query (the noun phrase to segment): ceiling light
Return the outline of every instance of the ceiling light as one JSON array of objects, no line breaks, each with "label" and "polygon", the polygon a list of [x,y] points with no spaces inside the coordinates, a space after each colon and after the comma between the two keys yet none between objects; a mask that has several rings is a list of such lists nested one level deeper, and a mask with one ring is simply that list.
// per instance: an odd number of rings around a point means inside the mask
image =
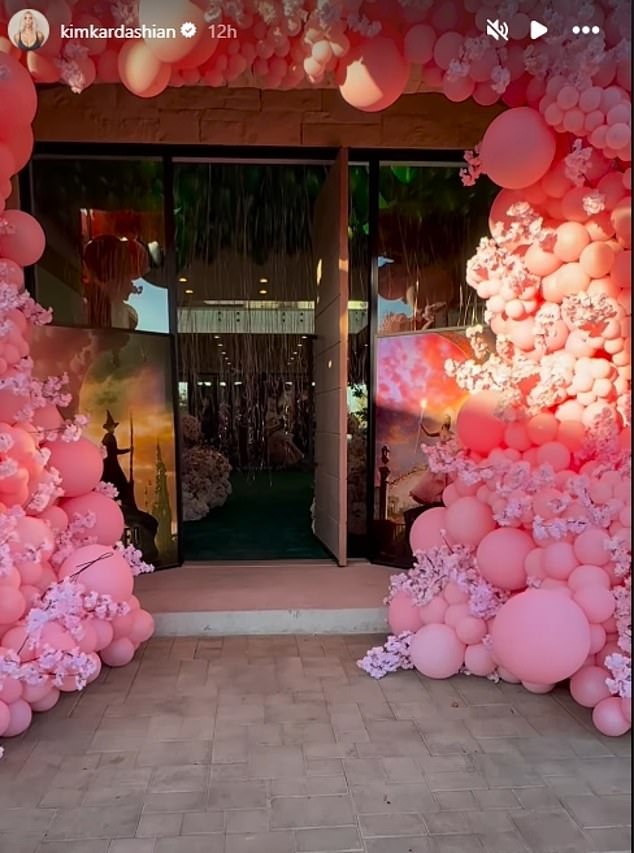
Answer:
[{"label": "ceiling light", "polygon": [[215,335],[212,337],[216,340],[217,340],[221,337],[219,335]]},{"label": "ceiling light", "polygon": [[265,295],[269,292],[265,289],[260,289],[259,292],[260,295]]},{"label": "ceiling light", "polygon": [[186,289],[185,292],[186,295],[193,295],[194,291],[191,289]]},{"label": "ceiling light", "polygon": [[241,386],[243,384],[242,381],[236,381],[232,384],[234,384],[234,386]]},{"label": "ceiling light", "polygon": [[307,336],[305,335],[300,336],[303,338],[301,339],[307,339]]},{"label": "ceiling light", "polygon": [[303,346],[303,344],[299,343],[297,344],[298,348],[302,348]]},{"label": "ceiling light", "polygon": [[259,283],[264,284],[268,283],[269,279],[266,277],[262,277],[259,279]]},{"label": "ceiling light", "polygon": [[220,381],[219,383],[220,387],[226,387],[227,383],[224,381]]},{"label": "ceiling light", "polygon": [[188,282],[188,278],[184,276],[180,276],[179,278],[179,282],[184,283]]},{"label": "ceiling light", "polygon": [[223,348],[223,346],[222,342],[219,342],[217,345],[218,347]]}]

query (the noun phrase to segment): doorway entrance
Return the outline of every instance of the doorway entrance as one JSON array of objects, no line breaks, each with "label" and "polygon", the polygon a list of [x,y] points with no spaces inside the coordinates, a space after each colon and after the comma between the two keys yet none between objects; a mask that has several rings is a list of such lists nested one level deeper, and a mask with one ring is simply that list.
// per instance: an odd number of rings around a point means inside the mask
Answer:
[{"label": "doorway entrance", "polygon": [[182,161],[174,164],[175,241],[178,275],[179,390],[182,430],[181,478],[184,518],[184,555],[186,560],[313,560],[333,556],[341,565],[346,562],[347,273],[347,163],[277,164]]}]

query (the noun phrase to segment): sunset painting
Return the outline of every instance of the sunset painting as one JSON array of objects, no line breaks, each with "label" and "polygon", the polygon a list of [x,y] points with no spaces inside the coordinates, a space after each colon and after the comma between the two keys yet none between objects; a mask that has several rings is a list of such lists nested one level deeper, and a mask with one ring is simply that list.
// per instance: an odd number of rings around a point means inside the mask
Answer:
[{"label": "sunset painting", "polygon": [[80,413],[90,418],[84,435],[108,449],[104,465],[104,479],[118,487],[127,528],[126,535],[144,554],[145,558],[159,567],[177,564],[178,553],[177,540],[178,528],[177,505],[175,418],[172,397],[172,355],[169,336],[145,333],[47,326],[37,328],[32,351],[39,377],[67,373],[69,377],[68,392],[74,396],[71,405],[61,413],[68,418]]}]

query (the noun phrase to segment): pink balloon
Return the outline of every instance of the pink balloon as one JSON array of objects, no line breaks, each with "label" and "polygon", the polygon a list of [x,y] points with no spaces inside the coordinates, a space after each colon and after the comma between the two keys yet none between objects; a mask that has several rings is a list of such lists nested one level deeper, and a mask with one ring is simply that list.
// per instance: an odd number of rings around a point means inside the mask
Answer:
[{"label": "pink balloon", "polygon": [[413,64],[425,65],[432,58],[434,45],[436,38],[436,34],[432,27],[422,24],[418,24],[410,29],[407,33],[404,40],[404,52],[406,60]]},{"label": "pink balloon", "polygon": [[525,561],[533,549],[535,544],[531,536],[524,531],[513,528],[499,528],[486,534],[478,546],[476,557],[479,571],[485,579],[495,586],[512,591],[523,589],[526,585]]},{"label": "pink balloon", "polygon": [[100,651],[112,643],[114,636],[114,631],[110,622],[99,619],[94,619],[92,622],[92,626],[96,634],[96,641],[95,650]]},{"label": "pink balloon", "polygon": [[26,610],[26,602],[24,597],[18,589],[10,586],[3,586],[0,598],[0,624],[10,624],[19,620]]},{"label": "pink balloon", "polygon": [[484,504],[475,497],[462,497],[446,510],[447,514],[446,519],[447,531],[454,542],[475,547],[484,537],[488,533],[496,527],[490,507]]},{"label": "pink balloon", "polygon": [[572,590],[577,591],[583,587],[588,586],[601,586],[606,589],[610,589],[610,580],[606,572],[601,567],[585,564],[577,567],[571,574],[568,579],[568,584]]},{"label": "pink balloon", "polygon": [[631,725],[623,712],[621,701],[619,697],[612,696],[612,697],[601,700],[596,706],[593,711],[592,718],[597,729],[604,735],[609,736],[617,737],[627,733],[630,729]]},{"label": "pink balloon", "polygon": [[545,694],[552,691],[555,685],[553,684],[541,684],[524,681],[522,684],[525,689],[535,694]]},{"label": "pink balloon", "polygon": [[446,544],[445,540],[441,534],[441,530],[446,530],[446,516],[447,510],[442,507],[433,507],[422,512],[415,520],[410,531],[409,540],[412,553],[423,551]]},{"label": "pink balloon", "polygon": [[545,122],[539,112],[529,107],[519,107],[502,113],[493,120],[486,130],[480,148],[480,157],[483,169],[493,182],[504,188],[517,189],[527,187],[541,179],[546,173],[552,164],[556,148],[555,135]]},{"label": "pink balloon", "polygon": [[341,95],[351,106],[366,112],[376,112],[387,108],[401,96],[407,84],[409,76],[409,66],[393,39],[382,36],[378,36],[370,40],[364,41],[350,51],[346,57],[346,72],[344,81],[339,87]]},{"label": "pink balloon", "polygon": [[547,576],[555,579],[565,581],[578,566],[578,562],[572,544],[565,542],[553,542],[544,548],[543,564],[544,570]]},{"label": "pink balloon", "polygon": [[409,595],[403,591],[398,591],[388,606],[388,623],[391,631],[395,634],[399,634],[408,631],[415,633],[423,624],[419,608]]},{"label": "pink balloon", "polygon": [[48,678],[41,684],[34,685],[26,684],[24,686],[22,698],[30,704],[37,702],[46,697],[51,690],[51,682]]},{"label": "pink balloon", "polygon": [[133,658],[135,651],[133,643],[127,638],[121,638],[113,641],[111,644],[101,651],[100,655],[102,660],[107,666],[114,667],[126,666]]},{"label": "pink balloon", "polygon": [[38,701],[34,701],[31,705],[32,710],[36,712],[44,712],[52,709],[57,703],[60,696],[60,692],[58,689],[51,687],[46,695]]},{"label": "pink balloon", "polygon": [[554,471],[559,471],[567,469],[570,465],[571,455],[567,447],[562,443],[558,441],[546,442],[540,446],[537,452],[538,463],[550,465]]},{"label": "pink balloon", "polygon": [[545,412],[534,416],[527,422],[527,430],[529,438],[534,445],[541,445],[556,439],[559,423],[556,417],[549,413]]},{"label": "pink balloon", "polygon": [[455,629],[460,622],[470,616],[470,609],[468,604],[456,604],[452,605],[449,605],[445,613],[444,619],[444,623]]},{"label": "pink balloon", "polygon": [[35,87],[26,68],[15,58],[4,52],[0,52],[0,103],[4,104],[0,120],[0,138],[9,137],[13,132],[15,128],[30,125],[35,115],[37,107],[37,99]]},{"label": "pink balloon", "polygon": [[510,448],[516,449],[519,451],[525,451],[531,447],[531,442],[525,425],[519,422],[514,422],[507,425],[504,432],[504,443]]},{"label": "pink balloon", "polygon": [[626,720],[631,724],[632,720],[631,707],[631,701],[632,701],[630,697],[622,697],[621,700],[622,711]]},{"label": "pink balloon", "polygon": [[416,669],[427,677],[441,679],[450,677],[458,672],[464,661],[465,645],[459,641],[454,630],[449,626],[442,624],[431,624],[423,626],[415,635],[410,646],[411,659]]},{"label": "pink balloon", "polygon": [[[150,613],[142,609],[133,612],[133,624],[129,639],[136,645],[146,641],[153,635],[155,628],[154,620]],[[421,615],[421,623],[423,621]]]},{"label": "pink balloon", "polygon": [[96,517],[96,523],[90,530],[90,535],[96,537],[99,544],[112,546],[120,540],[125,526],[124,517],[118,504],[111,498],[96,492],[92,492],[62,502],[62,509],[70,520],[75,514],[82,515],[89,513],[94,513]]},{"label": "pink balloon", "polygon": [[556,238],[553,250],[554,254],[559,260],[567,263],[577,261],[586,247],[590,244],[591,237],[583,224],[576,222],[564,222],[556,228]]},{"label": "pink balloon", "polygon": [[598,528],[590,527],[577,536],[574,542],[574,551],[580,563],[601,566],[606,565],[610,560],[610,555],[606,547],[608,537],[605,531]]},{"label": "pink balloon", "polygon": [[420,615],[423,624],[431,624],[444,622],[445,614],[449,606],[442,595],[438,595],[430,602],[426,605],[420,607]]},{"label": "pink balloon", "polygon": [[465,666],[468,671],[475,675],[484,677],[492,673],[495,669],[495,663],[490,653],[486,647],[480,643],[467,646],[465,653]]},{"label": "pink balloon", "polygon": [[569,677],[581,667],[589,653],[591,640],[589,623],[582,609],[566,596],[554,591],[541,589],[530,589],[514,596],[500,607],[492,627],[493,652],[500,665],[512,672],[523,681],[545,684],[556,683]]},{"label": "pink balloon", "polygon": [[120,79],[124,86],[134,94],[141,97],[153,97],[157,95],[167,87],[171,72],[171,65],[161,62],[154,52],[141,40],[129,40],[121,48],[118,55],[118,70]]},{"label": "pink balloon", "polygon": [[591,629],[591,636],[590,657],[595,655],[604,648],[606,641],[606,631],[602,625],[595,624],[591,624],[590,631]]},{"label": "pink balloon", "polygon": [[458,414],[456,425],[457,436],[465,447],[485,455],[495,448],[502,445],[505,431],[505,423],[496,416],[496,411],[501,401],[500,395],[495,392],[485,391],[471,395],[463,404]]},{"label": "pink balloon", "polygon": [[11,719],[11,715],[10,710],[8,704],[4,701],[0,699],[0,738],[9,726]]},{"label": "pink balloon", "polygon": [[88,590],[103,594],[108,594],[118,601],[126,601],[133,592],[133,576],[129,565],[120,554],[105,546],[97,545],[88,545],[78,549],[62,564],[59,574],[60,580],[71,575]]},{"label": "pink balloon", "polygon": [[3,217],[13,231],[9,233],[0,232],[0,257],[8,258],[21,266],[29,266],[37,262],[43,254],[45,243],[45,235],[39,223],[31,215],[19,210],[4,210]]},{"label": "pink balloon", "polygon": [[19,735],[28,729],[32,719],[32,712],[31,707],[24,699],[19,699],[9,705],[10,719],[9,723],[4,732],[3,737],[14,737]]},{"label": "pink balloon", "polygon": [[452,605],[463,604],[467,603],[469,599],[468,593],[461,588],[456,582],[450,581],[445,587],[443,591],[443,595],[448,604]]},{"label": "pink balloon", "polygon": [[44,446],[50,450],[49,466],[56,469],[61,475],[65,497],[70,498],[86,494],[94,489],[100,480],[103,472],[103,459],[99,447],[87,439],[81,437],[78,441],[69,443],[58,440]]},{"label": "pink balloon", "polygon": [[609,677],[608,671],[602,667],[594,666],[588,666],[581,669],[570,678],[570,691],[573,698],[576,702],[584,707],[593,708],[601,701],[609,697],[610,693],[605,680]]},{"label": "pink balloon", "polygon": [[614,612],[616,602],[614,596],[611,591],[606,589],[602,586],[595,586],[589,585],[582,587],[575,592],[574,596],[574,600],[584,612],[586,616],[591,623],[599,624],[604,622],[612,616]]},{"label": "pink balloon", "polygon": [[479,644],[487,632],[487,627],[484,620],[473,616],[465,616],[455,627],[456,635],[460,641],[468,645]]}]

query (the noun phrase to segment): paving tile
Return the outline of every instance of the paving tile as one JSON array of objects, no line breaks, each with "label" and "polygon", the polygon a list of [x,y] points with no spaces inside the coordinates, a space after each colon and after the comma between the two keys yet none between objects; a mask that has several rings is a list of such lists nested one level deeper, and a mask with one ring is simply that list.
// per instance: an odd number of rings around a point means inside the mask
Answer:
[{"label": "paving tile", "polygon": [[438,849],[435,840],[429,837],[419,836],[412,836],[408,837],[382,838],[366,839],[366,849],[367,853],[437,853]]},{"label": "paving tile", "polygon": [[224,834],[217,834],[213,835],[209,834],[204,836],[182,836],[170,838],[163,838],[157,839],[154,853],[226,853]]},{"label": "paving tile", "polygon": [[359,827],[363,837],[392,837],[402,835],[409,836],[418,834],[427,835],[427,828],[420,815],[413,813],[386,813],[382,814],[373,814],[361,815],[359,819]]},{"label": "paving tile", "polygon": [[267,808],[267,796],[266,785],[264,781],[251,780],[249,781],[232,781],[212,782],[210,787],[208,809],[213,810],[223,810],[241,808]]},{"label": "paving tile", "polygon": [[351,794],[357,814],[418,812],[425,814],[440,810],[426,783],[388,783],[374,782],[359,786],[351,786]]},{"label": "paving tile", "polygon": [[587,841],[582,832],[567,812],[562,809],[558,811],[541,812],[538,820],[534,814],[528,813],[522,814],[512,813],[512,819],[529,848],[544,853],[561,853],[575,850],[580,853],[589,849]]},{"label": "paving tile", "polygon": [[36,835],[44,833],[50,825],[56,814],[55,809],[21,808],[2,808],[0,811],[0,833],[17,833],[27,829],[29,835]]},{"label": "paving tile", "polygon": [[167,792],[159,793],[153,792],[144,794],[143,813],[161,812],[182,812],[203,810],[207,806],[208,797],[207,790],[195,792]]},{"label": "paving tile", "polygon": [[139,750],[137,764],[139,768],[148,767],[190,765],[202,765],[210,763],[211,753],[211,741],[205,741],[168,741],[160,744],[154,744],[146,745]]},{"label": "paving tile", "polygon": [[206,790],[208,786],[209,776],[209,768],[198,765],[176,765],[178,766],[154,767],[149,782],[148,791],[153,792],[192,792]]},{"label": "paving tile", "polygon": [[307,776],[295,779],[287,778],[271,780],[268,784],[271,797],[298,796],[322,796],[347,794],[349,790],[348,781],[342,776]]},{"label": "paving tile", "polygon": [[356,828],[352,827],[338,827],[334,828],[327,828],[300,830],[295,831],[295,843],[297,853],[355,853],[364,849],[363,843]]},{"label": "paving tile", "polygon": [[112,841],[108,849],[108,853],[154,853],[155,847],[155,843],[154,839],[140,839],[120,839]]},{"label": "paving tile", "polygon": [[304,797],[274,798],[271,802],[271,828],[304,828],[331,827],[353,825],[355,821],[351,799],[347,796],[338,796],[334,797]]},{"label": "paving tile", "polygon": [[488,812],[468,811],[449,811],[445,810],[437,813],[426,814],[425,819],[430,835],[461,834],[481,834],[485,832],[495,832],[510,831],[515,828],[509,816],[511,814],[501,810],[493,810]]},{"label": "paving tile", "polygon": [[425,775],[426,781],[431,791],[448,791],[471,790],[489,787],[486,780],[482,774],[472,770],[468,770],[463,772],[432,772]]},{"label": "paving tile", "polygon": [[481,840],[487,853],[537,853],[536,849],[530,849],[518,831],[509,831],[511,832],[491,833],[486,833],[481,836]]},{"label": "paving tile", "polygon": [[58,811],[47,832],[47,838],[51,840],[65,840],[107,838],[130,838],[135,836],[140,816],[141,808],[137,805],[123,802],[115,806],[103,807],[85,806],[78,808],[72,808]]},{"label": "paving tile", "polygon": [[465,853],[465,851],[476,853],[476,851],[483,851],[484,849],[482,841],[478,835],[452,835],[438,836],[434,838],[436,853]]},{"label": "paving tile", "polygon": [[[111,843],[109,839],[91,840],[84,840],[80,841],[59,841],[43,842],[37,849],[37,853],[110,853],[111,847]],[[6,848],[11,853],[15,853],[15,848]],[[19,846],[17,849],[22,850]]]},{"label": "paving tile", "polygon": [[177,812],[168,812],[164,814],[155,813],[142,815],[140,819],[136,834],[140,838],[155,838],[167,836],[175,836],[180,834],[183,815]]},{"label": "paving tile", "polygon": [[223,812],[217,811],[202,811],[200,812],[190,812],[183,814],[180,834],[185,835],[194,835],[224,832],[225,828],[225,816]]},{"label": "paving tile", "polygon": [[225,831],[228,833],[240,833],[245,834],[267,832],[269,829],[270,817],[268,808],[262,809],[243,809],[227,811],[225,814]]},{"label": "paving tile", "polygon": [[627,827],[631,825],[631,800],[629,796],[610,795],[612,796],[571,796],[562,798],[562,803],[580,827],[585,828],[596,828]]},{"label": "paving tile", "polygon": [[302,776],[304,772],[304,756],[300,746],[261,746],[257,745],[249,748],[248,763],[250,777],[257,779],[271,779]]},{"label": "paving tile", "polygon": [[589,840],[592,853],[631,853],[632,847],[632,836],[631,829],[619,828],[607,828],[603,829],[587,829],[585,833]]},{"label": "paving tile", "polygon": [[442,811],[464,811],[474,809],[480,809],[481,805],[476,799],[472,791],[438,791],[434,793],[434,798]]},{"label": "paving tile", "polygon": [[235,834],[226,836],[226,847],[223,853],[296,853],[295,840],[292,832],[286,831],[272,831],[246,834]]}]

